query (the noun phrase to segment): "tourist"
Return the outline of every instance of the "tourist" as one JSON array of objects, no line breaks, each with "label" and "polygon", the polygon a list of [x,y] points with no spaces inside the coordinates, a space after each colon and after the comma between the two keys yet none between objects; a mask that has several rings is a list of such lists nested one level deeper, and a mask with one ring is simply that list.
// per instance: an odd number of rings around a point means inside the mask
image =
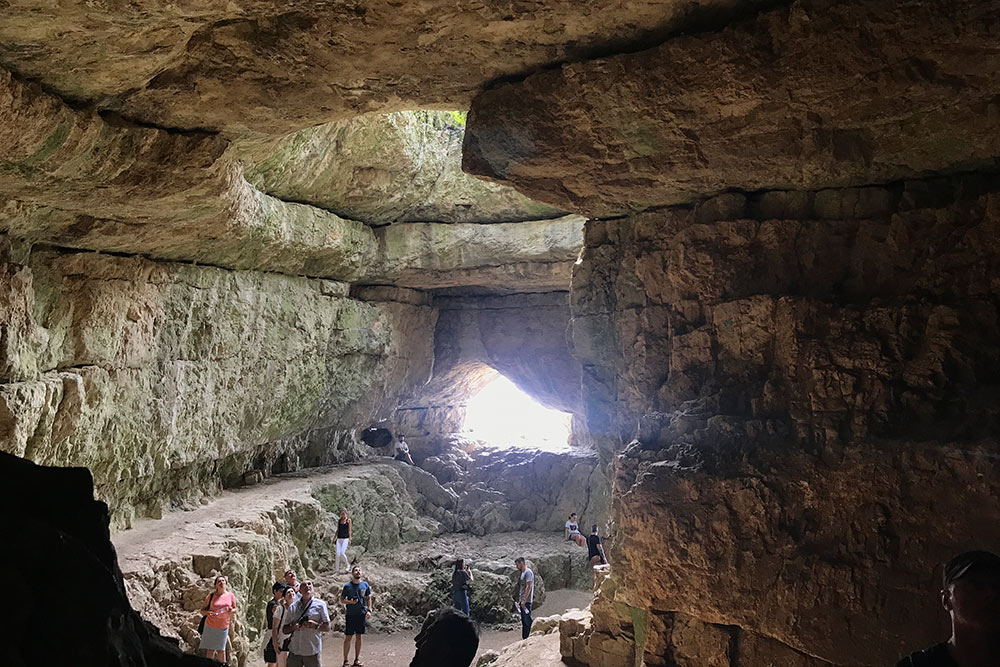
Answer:
[{"label": "tourist", "polygon": [[214,590],[206,599],[206,606],[199,612],[206,618],[199,648],[206,658],[214,659],[220,662],[227,662],[225,657],[228,634],[232,612],[236,610],[236,600],[234,594],[226,590],[227,580],[225,576],[217,576],[214,583]]},{"label": "tourist", "polygon": [[341,558],[342,556],[345,564],[345,573],[351,570],[349,560],[346,553],[352,534],[352,522],[349,517],[346,509],[341,508],[338,523],[336,545],[336,561],[335,568],[339,568]]},{"label": "tourist", "polygon": [[951,619],[952,633],[949,640],[912,654],[897,663],[897,667],[992,667],[1000,664],[1000,556],[987,551],[969,551],[953,558],[944,566],[941,602]]},{"label": "tourist", "polygon": [[395,446],[395,459],[401,461],[405,462],[411,465],[415,465],[410,455],[408,446],[404,439],[403,435],[399,433],[397,442]]},{"label": "tourist", "polygon": [[525,558],[519,556],[515,561],[516,568],[521,572],[519,582],[519,592],[517,602],[518,610],[520,614],[522,626],[522,639],[526,639],[530,633],[532,622],[533,585],[534,576],[532,570],[526,566]]},{"label": "tourist", "polygon": [[565,524],[565,540],[574,542],[579,546],[583,546],[587,543],[579,528],[577,514],[574,512],[569,517]]},{"label": "tourist", "polygon": [[471,570],[466,564],[464,559],[458,559],[455,563],[452,579],[452,584],[453,606],[467,615],[470,615],[469,590],[468,585],[474,581]]},{"label": "tourist", "polygon": [[271,640],[276,652],[278,667],[286,667],[288,658],[290,638],[290,633],[285,631],[286,625],[291,622],[291,607],[296,601],[297,591],[286,586],[280,604],[274,610]]},{"label": "tourist", "polygon": [[306,580],[301,583],[299,588],[300,598],[290,606],[286,619],[291,619],[291,623],[286,623],[283,627],[284,632],[291,635],[288,645],[287,667],[322,667],[322,634],[328,631],[330,627],[329,609],[326,602],[313,596],[314,587],[312,581]]},{"label": "tourist", "polygon": [[286,586],[292,589],[296,602],[302,597],[299,592],[300,588],[300,584],[297,578],[296,572],[292,569],[287,569],[283,575]]},{"label": "tourist", "polygon": [[415,639],[416,651],[409,667],[469,667],[475,657],[479,644],[479,630],[475,623],[466,615],[451,607],[443,607],[427,615],[421,628]]},{"label": "tourist", "polygon": [[[272,630],[276,618],[275,613],[276,607],[280,607],[283,596],[288,587],[283,581],[273,583],[272,590],[273,599],[267,603],[265,613],[265,622],[268,630]],[[264,649],[264,657],[267,665],[275,665],[277,662],[277,655],[275,646],[280,646],[272,642],[271,633],[269,633]]]},{"label": "tourist", "polygon": [[354,566],[351,572],[352,578],[343,588],[341,600],[346,607],[345,616],[345,638],[343,648],[344,666],[348,665],[349,652],[352,636],[355,638],[354,655],[354,666],[359,667],[363,664],[360,657],[361,653],[363,636],[366,631],[366,624],[371,615],[372,603],[372,591],[368,582],[362,580],[362,572],[360,567]]},{"label": "tourist", "polygon": [[592,565],[602,564],[607,564],[607,561],[602,542],[598,534],[598,525],[593,523],[591,535],[587,537],[588,555],[588,559]]}]

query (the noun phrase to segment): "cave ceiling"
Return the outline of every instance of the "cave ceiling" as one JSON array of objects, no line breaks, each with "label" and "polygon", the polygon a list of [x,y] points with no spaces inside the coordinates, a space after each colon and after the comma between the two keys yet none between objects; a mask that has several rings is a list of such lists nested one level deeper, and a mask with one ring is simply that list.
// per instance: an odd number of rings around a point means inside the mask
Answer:
[{"label": "cave ceiling", "polygon": [[488,83],[565,62],[639,48],[662,41],[664,36],[690,23],[764,4],[758,0],[602,0],[596,3],[573,0],[482,1],[461,3],[427,0],[256,1],[217,3],[151,1],[140,3],[71,1],[54,4],[37,0],[4,1],[0,26],[0,64],[20,77],[38,82],[64,99],[106,110],[139,122],[175,128],[282,133],[367,112],[420,108],[465,108],[473,95]]}]

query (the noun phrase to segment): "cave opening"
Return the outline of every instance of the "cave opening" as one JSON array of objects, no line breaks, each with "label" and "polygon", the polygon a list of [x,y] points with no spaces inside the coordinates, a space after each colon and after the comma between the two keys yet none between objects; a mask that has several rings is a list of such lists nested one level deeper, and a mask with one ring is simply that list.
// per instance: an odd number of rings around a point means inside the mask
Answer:
[{"label": "cave opening", "polygon": [[502,448],[536,449],[553,452],[565,451],[570,447],[571,424],[571,414],[543,406],[520,389],[507,377],[500,374],[479,390],[467,403],[463,429],[465,436],[484,445]]}]

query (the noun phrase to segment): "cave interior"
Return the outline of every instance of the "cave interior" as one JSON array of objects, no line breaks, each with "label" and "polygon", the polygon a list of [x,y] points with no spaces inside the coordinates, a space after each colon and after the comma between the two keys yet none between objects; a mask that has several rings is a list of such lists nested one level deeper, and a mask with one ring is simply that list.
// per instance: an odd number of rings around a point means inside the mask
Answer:
[{"label": "cave interior", "polygon": [[[570,665],[597,667],[854,667],[883,665],[948,637],[948,619],[938,600],[942,563],[967,549],[1000,550],[1000,3],[993,0],[541,0],[458,3],[374,0],[205,3],[6,0],[0,4],[0,484],[13,546],[1,551],[18,600],[36,599],[29,582],[44,572],[73,620],[59,641],[75,665],[196,665],[198,607],[219,572],[245,604],[231,629],[231,665],[257,665],[271,583],[289,567],[315,579],[324,596],[338,596],[333,542],[339,508],[350,507],[355,533],[348,554],[383,594],[374,633],[417,632],[421,617],[447,601],[447,565],[463,555],[474,562],[473,616],[487,627],[509,625],[514,555],[525,555],[538,575],[539,615],[547,592],[584,591],[590,607],[555,620],[537,638]],[[523,435],[520,448],[479,440],[465,426],[467,403],[498,377],[564,419],[567,443],[550,451]],[[8,653],[11,666],[69,664],[52,652],[46,605],[27,605]],[[596,570],[562,532],[569,512],[600,528],[612,565]],[[544,667],[527,645],[514,645],[493,665]],[[391,459],[402,435],[415,465]],[[496,405],[500,423],[529,411]]]}]

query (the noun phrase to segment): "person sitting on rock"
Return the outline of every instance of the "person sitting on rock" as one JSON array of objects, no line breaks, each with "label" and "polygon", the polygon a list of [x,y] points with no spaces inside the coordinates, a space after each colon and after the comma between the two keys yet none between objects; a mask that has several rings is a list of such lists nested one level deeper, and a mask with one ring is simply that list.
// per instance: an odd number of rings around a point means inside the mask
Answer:
[{"label": "person sitting on rock", "polygon": [[362,580],[362,572],[360,567],[356,566],[351,571],[352,578],[343,588],[341,600],[346,607],[345,622],[345,639],[343,648],[344,666],[347,667],[352,635],[355,639],[354,658],[354,667],[362,667],[361,657],[363,635],[366,631],[367,620],[371,617],[372,601],[372,590],[368,582]]},{"label": "person sitting on rock", "polygon": [[474,659],[479,646],[479,630],[476,624],[466,615],[451,607],[443,607],[427,615],[421,628],[415,639],[416,651],[409,667],[469,667]]},{"label": "person sitting on rock", "polygon": [[577,515],[574,511],[569,517],[569,518],[565,524],[565,537],[566,541],[573,541],[579,546],[583,546],[586,544],[586,540],[579,530],[579,525]]},{"label": "person sitting on rock", "polygon": [[952,558],[943,568],[943,587],[940,593],[942,605],[951,617],[952,633],[949,640],[912,654],[899,661],[896,667],[993,667],[1000,664],[1000,556],[987,551],[969,551]]},{"label": "person sitting on rock", "polygon": [[469,590],[468,585],[474,581],[472,573],[464,559],[459,559],[455,561],[454,571],[452,577],[452,586],[453,606],[467,615],[470,615]]},{"label": "person sitting on rock", "polygon": [[350,563],[346,554],[352,535],[352,522],[345,508],[341,508],[337,527],[336,550],[336,559],[335,568],[339,568],[341,558],[343,558],[345,565],[345,573],[351,571]]},{"label": "person sitting on rock", "polygon": [[401,461],[405,462],[411,465],[415,465],[410,455],[408,446],[404,439],[403,435],[399,433],[395,448],[395,459]]},{"label": "person sitting on rock", "polygon": [[606,557],[601,539],[598,534],[598,525],[593,523],[591,535],[587,537],[588,554],[588,558],[591,564],[595,565],[599,564],[603,565],[608,563]]}]

